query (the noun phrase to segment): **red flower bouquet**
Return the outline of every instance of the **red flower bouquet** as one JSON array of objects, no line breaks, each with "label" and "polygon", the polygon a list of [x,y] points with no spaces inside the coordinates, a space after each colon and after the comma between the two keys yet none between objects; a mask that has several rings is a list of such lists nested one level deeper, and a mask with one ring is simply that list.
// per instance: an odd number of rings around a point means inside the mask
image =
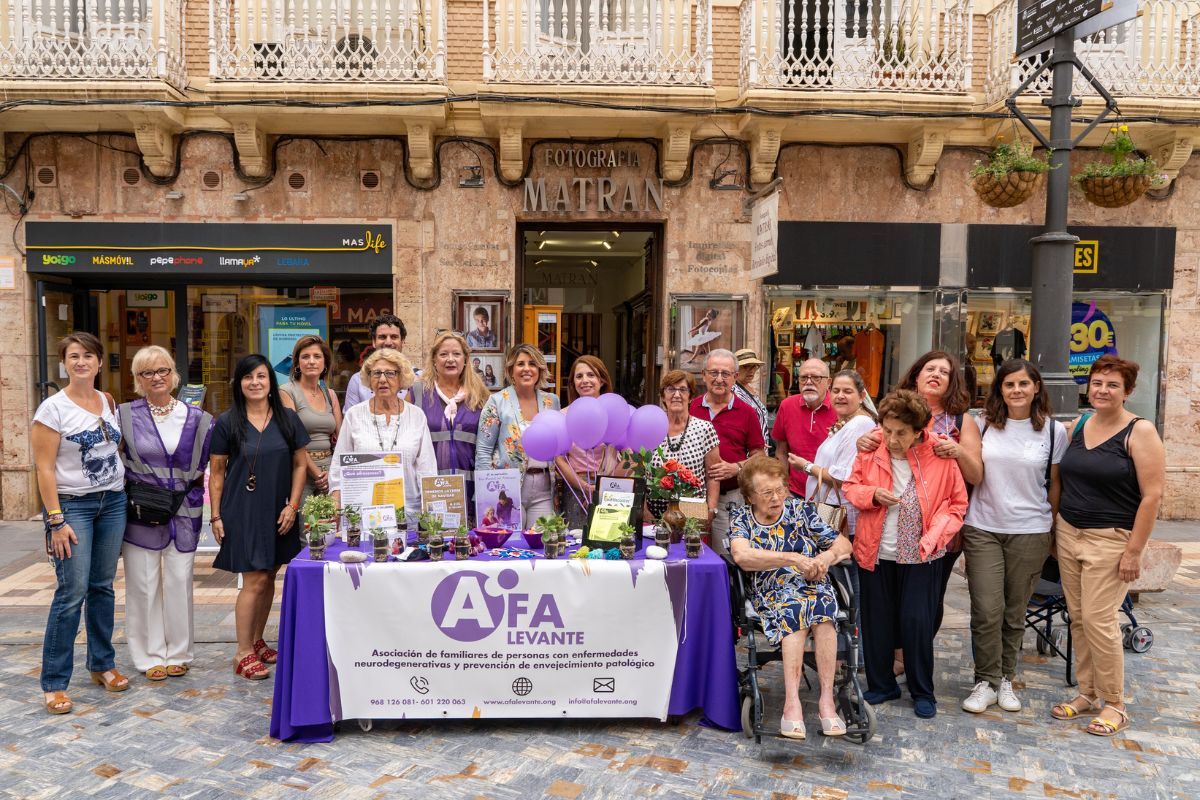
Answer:
[{"label": "red flower bouquet", "polygon": [[[675,459],[665,459],[660,467],[651,463],[651,452],[644,450],[639,453],[631,453],[627,466],[632,466],[634,476],[645,480],[649,497],[670,502],[676,502],[682,497],[702,497],[704,493],[702,480],[692,471]],[[661,459],[664,455],[661,446],[655,451]]]}]

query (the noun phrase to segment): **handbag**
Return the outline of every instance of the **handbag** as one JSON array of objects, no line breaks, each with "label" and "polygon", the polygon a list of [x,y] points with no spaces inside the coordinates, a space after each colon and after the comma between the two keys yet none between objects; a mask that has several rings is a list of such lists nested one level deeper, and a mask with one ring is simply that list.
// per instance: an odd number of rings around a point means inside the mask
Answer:
[{"label": "handbag", "polygon": [[127,503],[127,516],[129,520],[145,525],[157,526],[166,524],[174,517],[186,496],[186,492],[169,490],[139,481],[129,480],[126,485]]},{"label": "handbag", "polygon": [[[844,534],[848,519],[847,509],[841,504],[843,499],[838,488],[830,486],[823,481],[819,481],[811,497],[806,498],[806,502],[813,504],[818,515],[828,526],[840,534]],[[828,502],[831,490],[839,503],[833,504]]]}]

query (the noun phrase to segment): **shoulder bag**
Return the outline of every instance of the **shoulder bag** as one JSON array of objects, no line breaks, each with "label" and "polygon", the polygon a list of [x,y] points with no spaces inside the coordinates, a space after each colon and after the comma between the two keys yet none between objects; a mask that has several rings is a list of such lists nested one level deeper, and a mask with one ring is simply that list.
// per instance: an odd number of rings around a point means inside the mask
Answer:
[{"label": "shoulder bag", "polygon": [[[819,480],[811,496],[807,498],[805,502],[813,505],[817,513],[826,524],[840,534],[844,534],[848,518],[847,511],[842,503],[843,499],[838,488],[828,484],[824,481]],[[839,504],[828,503],[830,492],[833,492]]]},{"label": "shoulder bag", "polygon": [[[168,523],[176,514],[187,494],[185,491],[174,491],[133,479],[128,479],[126,483],[127,505],[127,520],[149,526],[160,526]],[[144,468],[149,469],[137,452],[134,444],[131,405],[123,403],[119,408],[120,423],[123,429],[130,433],[125,450],[131,459]],[[168,464],[172,458],[164,451]]]}]

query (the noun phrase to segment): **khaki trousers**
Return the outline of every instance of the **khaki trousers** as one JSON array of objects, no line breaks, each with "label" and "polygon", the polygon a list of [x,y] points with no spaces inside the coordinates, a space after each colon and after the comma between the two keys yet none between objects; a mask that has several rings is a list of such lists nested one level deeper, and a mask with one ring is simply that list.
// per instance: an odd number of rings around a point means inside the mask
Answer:
[{"label": "khaki trousers", "polygon": [[989,532],[965,525],[961,529],[971,607],[971,638],[976,682],[985,681],[997,689],[1002,678],[1013,679],[1024,632],[1024,617],[1035,581],[1040,574],[1049,551],[1050,532],[1007,534]]},{"label": "khaki trousers", "polygon": [[1077,680],[1080,694],[1090,698],[1098,697],[1108,703],[1122,703],[1124,679],[1123,649],[1118,620],[1118,611],[1130,585],[1119,579],[1118,566],[1131,534],[1131,530],[1116,528],[1094,529],[1077,529],[1059,517],[1057,524],[1057,549],[1063,589],[1070,617]]},{"label": "khaki trousers", "polygon": [[731,526],[731,516],[727,508],[728,504],[743,505],[745,501],[739,488],[721,492],[718,498],[717,510],[712,523],[710,545],[714,552],[722,555],[729,553],[729,534]]}]

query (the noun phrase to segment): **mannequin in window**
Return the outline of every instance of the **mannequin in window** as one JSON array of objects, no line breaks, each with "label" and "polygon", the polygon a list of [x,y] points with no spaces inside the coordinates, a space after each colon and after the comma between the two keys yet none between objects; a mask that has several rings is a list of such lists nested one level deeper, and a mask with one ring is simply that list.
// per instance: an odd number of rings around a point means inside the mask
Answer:
[{"label": "mannequin in window", "polygon": [[1004,362],[1013,359],[1021,359],[1025,357],[1027,349],[1026,340],[1024,334],[1010,323],[1006,323],[1005,327],[994,336],[990,354],[994,365],[997,371]]}]

